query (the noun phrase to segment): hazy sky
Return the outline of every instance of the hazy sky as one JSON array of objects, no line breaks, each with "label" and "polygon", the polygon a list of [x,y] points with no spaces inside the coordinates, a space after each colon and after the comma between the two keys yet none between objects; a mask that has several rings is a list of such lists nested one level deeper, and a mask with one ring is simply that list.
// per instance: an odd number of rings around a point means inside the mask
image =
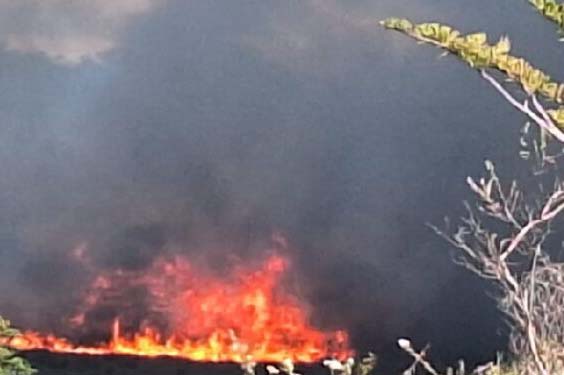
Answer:
[{"label": "hazy sky", "polygon": [[164,248],[219,257],[230,252],[253,258],[273,231],[283,231],[290,241],[297,275],[317,310],[320,325],[347,325],[357,347],[394,353],[394,340],[401,335],[432,342],[437,355],[449,361],[465,355],[473,359],[488,359],[503,342],[494,305],[475,278],[450,264],[449,248],[424,225],[462,212],[460,202],[469,197],[464,185],[465,176],[479,174],[485,157],[494,160],[507,178],[520,166],[516,149],[522,120],[476,73],[451,58],[438,58],[440,52],[378,27],[378,21],[389,16],[403,16],[418,21],[440,20],[467,32],[485,30],[494,38],[509,33],[516,53],[529,58],[558,78],[564,50],[558,43],[554,27],[536,14],[524,0],[347,0],[220,1],[180,0],[46,0],[0,0],[0,283],[0,309],[22,324],[35,325],[64,308],[67,292],[81,278],[64,260],[70,248],[85,241],[99,262],[108,266],[141,265]]}]

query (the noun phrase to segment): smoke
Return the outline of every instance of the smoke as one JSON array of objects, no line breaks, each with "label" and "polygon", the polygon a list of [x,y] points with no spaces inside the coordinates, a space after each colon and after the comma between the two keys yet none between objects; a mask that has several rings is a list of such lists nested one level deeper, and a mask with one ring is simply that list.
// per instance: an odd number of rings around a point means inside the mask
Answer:
[{"label": "smoke", "polygon": [[130,0],[115,2],[104,0],[81,2],[65,0],[53,0],[48,2],[29,0],[15,2],[7,0],[1,0],[0,9],[3,36],[0,40],[6,50],[22,53],[39,53],[53,60],[54,62],[72,66],[77,65],[87,60],[100,61],[103,55],[115,48],[118,43],[121,32],[133,18],[149,11],[158,3],[152,0]]},{"label": "smoke", "polygon": [[[332,328],[346,326],[358,348],[394,352],[394,340],[401,335],[433,342],[437,357],[453,360],[464,355],[474,359],[490,358],[504,341],[496,329],[500,319],[479,282],[451,264],[447,247],[424,226],[426,222],[438,222],[444,214],[458,215],[460,201],[469,197],[463,183],[466,175],[479,175],[484,157],[497,161],[509,177],[515,169],[520,118],[470,70],[450,59],[437,59],[438,52],[378,28],[377,21],[388,16],[406,16],[418,20],[440,19],[468,31],[487,29],[494,36],[510,32],[521,55],[537,55],[549,71],[556,72],[562,53],[555,48],[535,49],[556,36],[523,2],[395,1],[341,3],[314,1],[243,4],[196,1],[131,1],[125,2],[95,1],[82,6],[75,2],[0,2],[3,37],[0,106],[0,156],[3,166],[0,173],[0,311],[21,326],[53,329],[77,299],[75,293],[89,278],[69,261],[71,250],[84,243],[100,268],[144,270],[161,254],[178,253],[205,259],[220,271],[228,258],[253,259],[264,253],[274,232],[284,233],[302,293],[313,304],[315,323]],[[525,32],[517,26],[524,19],[539,26]]]}]

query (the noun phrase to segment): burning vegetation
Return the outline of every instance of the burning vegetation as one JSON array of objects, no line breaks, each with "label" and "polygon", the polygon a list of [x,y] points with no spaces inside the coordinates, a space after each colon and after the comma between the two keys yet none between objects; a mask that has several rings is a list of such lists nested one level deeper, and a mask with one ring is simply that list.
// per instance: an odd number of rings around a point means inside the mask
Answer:
[{"label": "burning vegetation", "polygon": [[[352,354],[345,331],[324,332],[311,326],[308,305],[286,291],[281,279],[289,266],[289,260],[279,255],[271,255],[257,267],[235,266],[225,275],[219,276],[195,266],[185,257],[175,255],[158,257],[147,270],[131,270],[117,269],[99,272],[82,294],[82,301],[76,310],[64,319],[69,331],[86,335],[101,324],[107,326],[106,339],[94,343],[83,343],[79,336],[75,341],[50,333],[27,331],[2,343],[18,350],[42,349],[54,352],[93,355],[122,354],[148,357],[167,356],[183,358],[195,361],[242,363],[251,360],[261,362],[280,362],[285,360],[306,363],[329,357],[344,359]],[[74,251],[74,256],[90,273],[94,270],[83,246]],[[145,316],[139,316],[138,309],[131,305],[131,300],[142,300]],[[144,298],[130,298],[137,293]]]}]

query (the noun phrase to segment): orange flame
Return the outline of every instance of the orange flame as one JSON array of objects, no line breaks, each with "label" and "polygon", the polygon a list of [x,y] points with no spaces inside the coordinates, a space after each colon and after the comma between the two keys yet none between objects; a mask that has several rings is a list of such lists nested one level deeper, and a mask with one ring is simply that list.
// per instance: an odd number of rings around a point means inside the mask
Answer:
[{"label": "orange flame", "polygon": [[115,317],[110,338],[105,342],[89,346],[78,345],[67,339],[50,334],[27,331],[5,343],[15,349],[24,350],[40,349],[56,352],[95,355],[120,354],[152,357],[157,356],[179,357],[195,361],[226,362],[242,362],[250,359],[262,362],[278,362],[288,359],[298,362],[313,362],[329,357],[342,359],[353,354],[348,345],[348,337],[345,331],[323,332],[310,326],[306,306],[281,288],[280,281],[282,275],[288,266],[288,261],[280,256],[271,256],[259,270],[239,269],[227,278],[219,278],[195,273],[191,264],[182,258],[158,259],[147,273],[141,274],[129,271],[119,270],[97,276],[87,292],[80,310],[68,320],[71,325],[79,327],[88,324],[88,313],[106,298],[111,290],[133,285],[144,287],[150,296],[152,307],[166,317],[167,329],[160,329],[152,321],[144,321],[141,328],[132,333],[122,332],[119,317]]}]

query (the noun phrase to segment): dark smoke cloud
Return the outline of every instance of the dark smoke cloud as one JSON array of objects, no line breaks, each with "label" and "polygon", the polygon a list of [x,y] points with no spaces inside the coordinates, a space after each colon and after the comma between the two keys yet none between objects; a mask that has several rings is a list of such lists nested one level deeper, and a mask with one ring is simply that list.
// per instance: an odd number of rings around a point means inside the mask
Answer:
[{"label": "dark smoke cloud", "polygon": [[[0,156],[3,166],[0,172],[0,311],[23,326],[56,328],[59,317],[76,301],[74,290],[88,281],[86,276],[72,267],[67,254],[80,243],[87,243],[98,266],[143,269],[162,252],[180,252],[207,259],[221,270],[227,254],[250,260],[266,249],[273,231],[286,233],[302,291],[315,305],[315,322],[328,327],[347,326],[358,349],[374,348],[395,359],[394,340],[401,335],[433,343],[436,356],[452,361],[464,355],[475,361],[490,358],[505,341],[497,328],[501,321],[479,281],[451,264],[447,247],[424,226],[425,222],[438,222],[444,214],[460,214],[459,201],[468,197],[464,184],[465,176],[479,174],[484,157],[497,161],[508,178],[517,173],[517,145],[520,119],[476,74],[451,58],[437,59],[437,51],[378,28],[377,21],[392,15],[448,22],[466,31],[488,30],[493,37],[509,32],[520,55],[538,57],[539,65],[556,74],[562,57],[553,29],[530,10],[526,2],[427,0],[384,1],[218,2],[178,0],[104,21],[111,27],[112,48],[85,53],[72,63],[55,53],[21,47],[0,51]],[[9,26],[13,35],[29,35],[37,9],[20,9],[19,18],[31,21]],[[85,35],[77,21],[54,35]],[[50,10],[49,17],[69,17],[67,10]],[[88,37],[104,29],[104,25],[89,25]]]}]

